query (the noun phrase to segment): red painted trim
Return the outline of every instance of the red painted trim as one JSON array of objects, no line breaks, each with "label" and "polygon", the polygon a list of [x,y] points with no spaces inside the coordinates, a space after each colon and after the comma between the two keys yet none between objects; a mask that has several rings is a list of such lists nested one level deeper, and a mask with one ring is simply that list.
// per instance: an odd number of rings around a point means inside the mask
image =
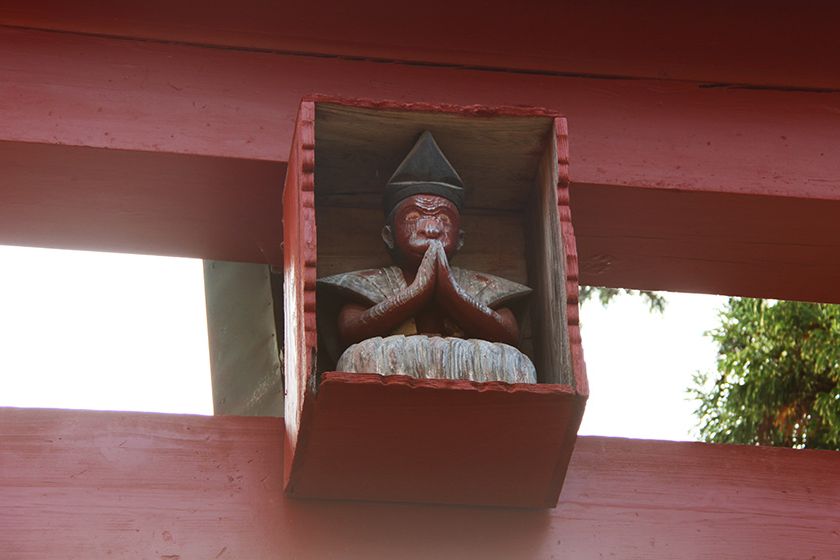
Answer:
[{"label": "red painted trim", "polygon": [[303,96],[303,101],[311,101],[318,103],[343,105],[375,110],[384,110],[406,112],[428,112],[445,113],[468,117],[541,117],[562,118],[562,114],[555,110],[539,107],[498,105],[490,106],[476,104],[470,105],[457,105],[449,103],[411,102],[399,101],[390,99],[378,100],[358,97],[354,98],[343,97],[335,95],[313,94]]},{"label": "red painted trim", "polygon": [[315,388],[314,374],[317,345],[316,313],[317,237],[315,214],[315,104],[311,101],[302,101],[297,119],[283,193],[283,198],[284,320],[285,326],[284,363],[286,436],[284,478],[287,487],[291,484],[292,474],[300,469],[302,455],[296,450],[306,445],[307,431],[306,427],[311,421],[312,408],[310,404]]},{"label": "red painted trim", "polygon": [[557,385],[511,385],[500,383],[477,384],[464,381],[416,380],[405,377],[327,372],[322,375],[317,392],[303,404],[311,407],[311,415],[302,423],[293,468],[287,490],[292,496],[308,498],[339,498],[384,501],[550,508],[556,505],[585,400],[568,387]]},{"label": "red painted trim", "polygon": [[575,184],[629,186],[687,191],[724,192],[831,199],[840,197],[833,181],[840,176],[840,160],[831,157],[828,147],[840,144],[840,94],[710,89],[691,84],[642,80],[600,80],[471,71],[307,57],[286,56],[0,29],[0,98],[8,100],[0,129],[0,140],[47,143],[277,161],[287,161],[299,99],[314,92],[348,98],[362,97],[444,105],[497,105],[541,107],[567,115],[573,132],[571,178]]},{"label": "red painted trim", "polygon": [[374,374],[345,373],[341,372],[325,372],[321,378],[321,384],[350,384],[388,387],[392,386],[410,390],[418,389],[423,390],[439,390],[465,392],[509,394],[524,393],[550,395],[562,394],[573,395],[578,394],[575,389],[567,385],[545,384],[512,384],[500,382],[474,382],[466,380],[426,379],[416,379],[401,375],[392,375],[386,376]]},{"label": "red painted trim", "polygon": [[840,14],[836,5],[820,1],[786,2],[779,0],[715,0],[695,5],[676,5],[666,0],[647,1],[643,6],[621,5],[602,0],[583,3],[542,3],[511,10],[507,2],[486,2],[478,10],[471,3],[432,0],[407,15],[394,10],[394,5],[378,0],[357,1],[350,6],[340,2],[326,1],[284,5],[281,10],[272,2],[253,0],[240,3],[218,2],[198,10],[187,0],[127,4],[102,1],[86,2],[84,6],[53,0],[5,1],[0,9],[0,22],[10,25],[264,50],[313,53],[336,56],[411,61],[445,65],[592,75],[693,80],[717,83],[753,84],[808,88],[837,88],[840,44],[835,26]]},{"label": "red painted trim", "polygon": [[557,188],[558,210],[563,248],[566,260],[565,266],[566,272],[565,290],[567,301],[566,307],[568,334],[570,345],[573,374],[577,393],[588,397],[589,389],[580,331],[579,308],[579,285],[580,281],[577,245],[573,225],[572,214],[570,205],[569,144],[568,124],[565,118],[554,117],[554,128],[557,145],[557,155],[558,181]]},{"label": "red painted trim", "polygon": [[579,438],[558,509],[541,511],[286,499],[281,488],[283,419],[45,410],[0,409],[0,541],[7,558],[256,558],[546,558],[555,557],[671,559],[677,557],[728,559],[832,558],[836,555],[840,522],[840,453],[587,437]]}]

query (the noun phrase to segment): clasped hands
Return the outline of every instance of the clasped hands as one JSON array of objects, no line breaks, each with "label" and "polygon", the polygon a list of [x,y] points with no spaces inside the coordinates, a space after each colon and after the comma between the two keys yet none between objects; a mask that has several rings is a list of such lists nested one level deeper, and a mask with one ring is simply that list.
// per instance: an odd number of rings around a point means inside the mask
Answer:
[{"label": "clasped hands", "polygon": [[470,295],[454,280],[443,245],[436,239],[430,242],[415,276],[410,285],[399,291],[396,295],[368,308],[355,303],[348,303],[341,309],[338,322],[340,338],[347,345],[375,336],[385,336],[404,321],[415,316],[425,308],[435,306],[458,322],[469,337],[516,345],[518,338],[518,325],[511,311],[505,308],[493,310]]},{"label": "clasped hands", "polygon": [[432,239],[426,251],[414,279],[409,288],[424,306],[434,299],[441,305],[452,305],[458,300],[472,299],[458,284],[453,277],[443,245],[438,239]]}]

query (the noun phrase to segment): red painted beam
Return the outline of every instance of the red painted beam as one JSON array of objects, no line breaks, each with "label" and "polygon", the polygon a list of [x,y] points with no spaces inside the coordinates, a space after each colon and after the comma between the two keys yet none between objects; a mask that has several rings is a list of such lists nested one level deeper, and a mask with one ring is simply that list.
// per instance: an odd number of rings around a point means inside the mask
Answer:
[{"label": "red painted beam", "polygon": [[835,558],[840,542],[840,453],[587,437],[578,440],[559,506],[554,511],[424,506],[350,502],[289,500],[282,495],[282,419],[43,410],[0,409],[0,542],[7,558],[233,558],[529,558],[576,557],[739,559]]},{"label": "red painted beam", "polygon": [[[0,142],[0,168],[5,169],[0,194],[0,243],[10,244],[157,254],[249,262],[282,264],[281,193],[286,164],[265,161],[38,144]],[[588,284],[808,300],[840,303],[840,201],[805,199],[576,184],[572,186],[571,201],[581,266],[581,280]]]},{"label": "red painted beam", "polygon": [[571,207],[581,267],[581,282],[589,285],[637,288],[840,303],[840,201],[752,195],[618,187],[576,184],[571,188]]},{"label": "red painted beam", "polygon": [[836,4],[819,0],[793,3],[780,0],[714,0],[693,4],[656,0],[625,5],[607,1],[533,3],[512,9],[506,1],[484,2],[479,10],[470,2],[427,0],[421,9],[400,12],[385,0],[365,0],[349,3],[330,1],[278,4],[267,0],[210,3],[197,10],[193,2],[156,0],[140,3],[117,3],[101,0],[82,4],[51,0],[8,1],[0,7],[0,24],[254,49],[421,62],[438,64],[550,72],[808,88],[840,88],[840,36],[835,32],[840,10]]},{"label": "red painted beam", "polygon": [[281,263],[282,255],[282,188],[286,166],[281,163],[216,157],[24,143],[0,142],[0,244],[153,254],[236,261]]},{"label": "red painted beam", "polygon": [[299,99],[310,93],[436,103],[541,106],[563,113],[569,118],[571,171],[574,183],[835,199],[840,198],[840,158],[832,157],[832,147],[840,145],[840,94],[718,89],[693,84],[644,80],[603,80],[476,71],[234,51],[30,31],[0,29],[0,140],[72,145],[278,161],[286,161]]},{"label": "red painted beam", "polygon": [[312,92],[436,102],[543,105],[569,115],[573,211],[584,283],[840,302],[840,221],[835,219],[840,193],[840,159],[832,157],[832,147],[840,144],[840,94],[710,89],[684,83],[636,80],[598,80],[447,69],[222,50],[9,29],[0,32],[0,143],[4,175],[0,187],[0,243],[152,253],[254,262],[281,263],[280,194],[294,116],[301,96]]}]

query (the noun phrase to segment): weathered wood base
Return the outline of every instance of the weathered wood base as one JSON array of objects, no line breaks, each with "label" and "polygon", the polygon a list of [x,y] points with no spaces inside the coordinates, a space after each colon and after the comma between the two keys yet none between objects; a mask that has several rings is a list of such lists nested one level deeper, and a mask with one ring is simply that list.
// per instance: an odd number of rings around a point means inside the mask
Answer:
[{"label": "weathered wood base", "polygon": [[840,453],[587,437],[579,438],[558,507],[552,511],[428,506],[286,499],[282,493],[283,419],[45,410],[0,409],[0,550],[6,559],[64,558],[245,559],[282,558],[689,558],[831,559],[840,547]]}]

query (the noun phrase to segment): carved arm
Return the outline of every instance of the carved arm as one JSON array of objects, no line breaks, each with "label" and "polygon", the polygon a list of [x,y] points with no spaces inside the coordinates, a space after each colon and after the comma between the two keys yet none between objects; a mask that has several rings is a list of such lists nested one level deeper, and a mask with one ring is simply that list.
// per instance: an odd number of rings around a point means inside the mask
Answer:
[{"label": "carved arm", "polygon": [[506,308],[494,310],[477,300],[469,294],[454,280],[442,245],[436,241],[432,245],[438,253],[435,266],[437,274],[436,297],[441,305],[458,323],[464,330],[468,337],[486,340],[493,342],[501,342],[514,346],[518,344],[519,338],[519,331],[518,324],[512,312]]},{"label": "carved arm", "polygon": [[407,320],[413,317],[430,302],[434,294],[436,270],[434,265],[437,253],[434,243],[426,252],[413,282],[394,297],[369,308],[353,303],[344,305],[339,313],[338,322],[339,337],[345,346],[376,336],[380,336],[393,330]]}]

